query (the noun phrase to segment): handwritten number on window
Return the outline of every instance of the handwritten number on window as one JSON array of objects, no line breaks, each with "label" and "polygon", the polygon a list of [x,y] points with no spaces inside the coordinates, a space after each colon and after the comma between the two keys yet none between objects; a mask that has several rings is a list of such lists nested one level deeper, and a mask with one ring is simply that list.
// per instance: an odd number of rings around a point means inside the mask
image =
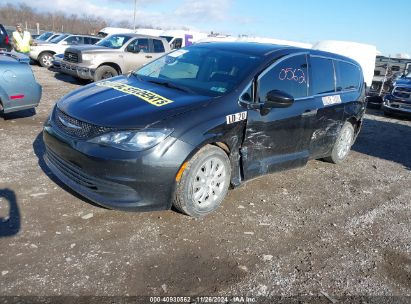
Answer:
[{"label": "handwritten number on window", "polygon": [[306,82],[306,80],[304,72],[302,69],[284,68],[280,71],[279,75],[279,79],[282,80],[296,81],[297,83],[301,84]]}]

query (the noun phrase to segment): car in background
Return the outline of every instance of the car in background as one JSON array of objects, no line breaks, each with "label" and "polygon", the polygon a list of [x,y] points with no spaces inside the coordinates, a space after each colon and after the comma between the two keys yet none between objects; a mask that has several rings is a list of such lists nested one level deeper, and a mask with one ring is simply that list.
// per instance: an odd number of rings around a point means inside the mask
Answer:
[{"label": "car in background", "polygon": [[390,93],[384,96],[382,104],[382,109],[385,115],[396,114],[396,115],[407,116],[411,117],[411,72],[399,78],[394,82],[394,87]]},{"label": "car in background", "polygon": [[1,23],[0,25],[0,51],[7,51],[7,52],[11,51],[12,47],[11,42],[11,38],[5,28]]},{"label": "car in background", "polygon": [[29,58],[25,55],[7,52],[0,52],[0,73],[3,77],[0,78],[0,108],[4,113],[8,113],[27,109],[36,107],[40,102],[42,90],[41,86],[37,83],[33,73],[29,64]]},{"label": "car in background", "polygon": [[62,34],[57,37],[49,41],[50,42],[34,45],[32,45],[30,49],[30,58],[34,60],[39,62],[42,67],[49,67],[52,65],[53,55],[58,54],[64,53],[65,49],[72,45],[94,44],[102,39],[99,37],[87,35],[80,35]]},{"label": "car in background", "polygon": [[48,69],[56,72],[60,71],[61,67],[61,62],[63,59],[64,58],[64,54],[57,54],[53,55],[52,65]]},{"label": "car in background", "polygon": [[164,38],[128,33],[116,34],[108,36],[94,45],[86,46],[76,46],[67,48],[64,55],[64,59],[61,63],[61,72],[75,77],[81,79],[97,81],[108,78],[127,73],[161,56],[170,51],[170,46]]}]

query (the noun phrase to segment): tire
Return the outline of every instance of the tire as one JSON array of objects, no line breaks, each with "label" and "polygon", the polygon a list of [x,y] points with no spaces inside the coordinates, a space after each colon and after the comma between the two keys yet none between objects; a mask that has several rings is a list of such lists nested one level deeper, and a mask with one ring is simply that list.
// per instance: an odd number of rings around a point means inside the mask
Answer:
[{"label": "tire", "polygon": [[118,74],[117,70],[110,66],[106,65],[102,65],[96,69],[94,76],[94,81],[100,81],[100,80],[109,78],[117,76]]},{"label": "tire", "polygon": [[348,155],[354,140],[354,128],[352,124],[346,121],[341,129],[332,149],[331,155],[323,160],[336,164],[340,164],[346,159]]},{"label": "tire", "polygon": [[[174,207],[180,211],[192,217],[201,217],[206,215],[217,209],[225,197],[227,193],[230,181],[231,173],[230,162],[226,153],[221,149],[215,146],[207,145],[195,154],[188,163],[180,179],[176,184],[173,202]],[[210,171],[215,173],[209,177]]]},{"label": "tire", "polygon": [[38,59],[39,63],[42,67],[44,67],[48,68],[52,66],[53,55],[52,54],[48,52],[45,52],[41,54]]}]

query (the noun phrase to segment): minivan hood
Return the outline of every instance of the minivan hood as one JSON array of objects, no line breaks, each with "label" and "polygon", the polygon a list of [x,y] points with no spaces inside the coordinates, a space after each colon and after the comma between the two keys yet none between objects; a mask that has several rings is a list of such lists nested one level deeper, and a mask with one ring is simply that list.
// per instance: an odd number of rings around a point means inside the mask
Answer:
[{"label": "minivan hood", "polygon": [[[62,98],[57,104],[58,108],[70,116],[82,121],[101,126],[124,129],[144,128],[160,121],[191,110],[198,107],[207,104],[213,97],[192,94],[148,82],[138,80],[134,75],[128,77],[124,76],[120,76],[88,85],[72,92]],[[169,103],[158,106],[152,104],[146,100],[153,97],[157,96],[157,100],[166,99]],[[117,87],[123,85],[123,92]],[[124,91],[128,89],[128,93]]]}]

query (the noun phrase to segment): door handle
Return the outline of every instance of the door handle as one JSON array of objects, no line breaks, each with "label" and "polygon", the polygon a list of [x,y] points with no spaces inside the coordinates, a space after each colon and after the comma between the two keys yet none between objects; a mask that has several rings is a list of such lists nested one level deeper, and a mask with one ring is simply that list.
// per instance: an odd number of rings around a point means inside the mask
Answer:
[{"label": "door handle", "polygon": [[302,116],[313,116],[317,114],[317,109],[311,110],[309,109],[305,111],[302,113]]},{"label": "door handle", "polygon": [[148,58],[152,58],[152,56],[151,55],[147,55],[144,57]]}]

